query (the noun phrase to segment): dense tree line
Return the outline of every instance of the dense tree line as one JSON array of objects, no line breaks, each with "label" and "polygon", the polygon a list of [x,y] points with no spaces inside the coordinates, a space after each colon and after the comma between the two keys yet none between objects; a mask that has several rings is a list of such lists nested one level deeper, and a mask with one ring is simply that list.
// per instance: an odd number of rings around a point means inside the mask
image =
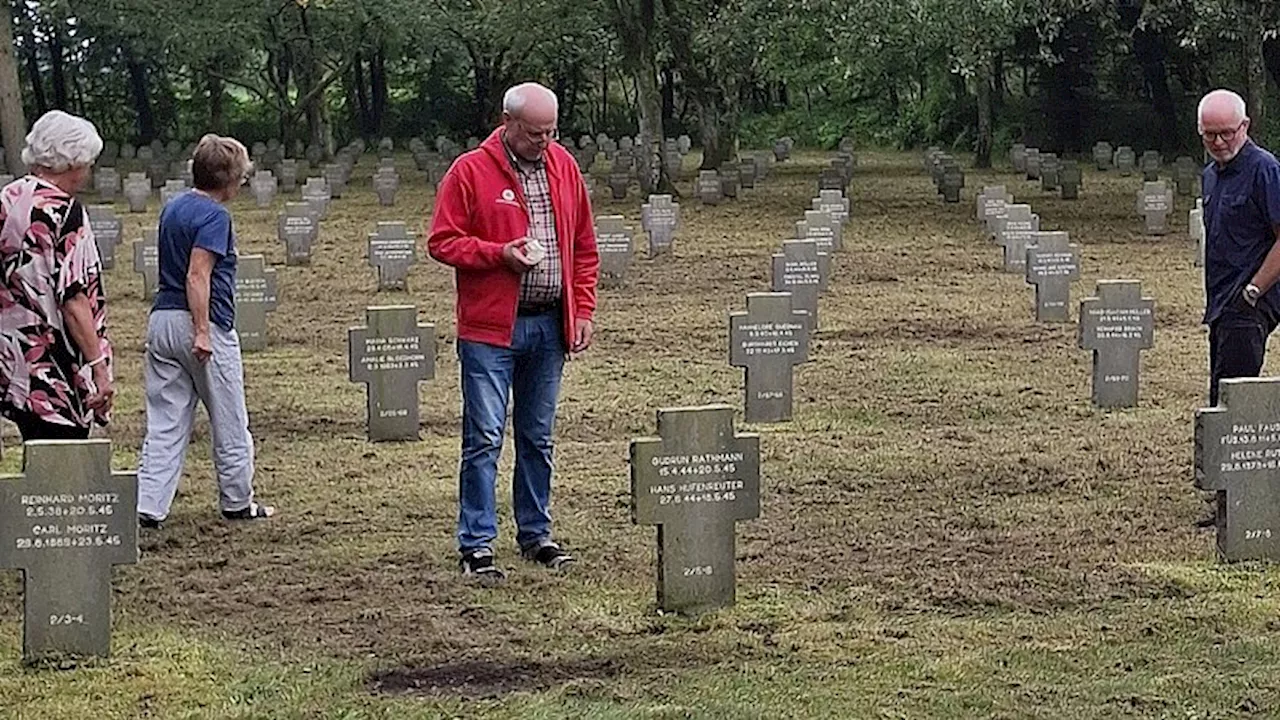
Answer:
[{"label": "dense tree line", "polygon": [[[829,146],[848,133],[862,144],[910,146],[933,142],[975,152],[979,165],[1016,137],[1059,152],[1081,150],[1099,138],[1171,150],[1194,143],[1194,103],[1208,87],[1231,86],[1248,98],[1256,132],[1269,128],[1266,95],[1280,75],[1276,4],[1254,0],[455,0],[6,0],[8,13],[0,24],[0,121],[5,146],[13,150],[22,123],[53,107],[85,114],[113,138],[147,142],[157,138],[189,140],[208,130],[229,132],[250,141],[274,137],[328,147],[356,137],[479,136],[496,120],[503,89],[522,79],[538,79],[560,93],[563,133],[638,133],[658,157],[658,138],[687,132],[703,146],[709,168],[733,154],[742,139],[757,145],[785,133],[805,144]],[[660,184],[661,162],[652,162],[651,185]]]}]

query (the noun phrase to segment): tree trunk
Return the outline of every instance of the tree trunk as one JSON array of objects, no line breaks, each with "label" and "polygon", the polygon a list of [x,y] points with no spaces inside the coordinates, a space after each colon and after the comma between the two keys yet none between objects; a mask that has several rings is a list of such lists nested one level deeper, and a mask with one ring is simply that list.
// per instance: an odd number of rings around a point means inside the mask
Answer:
[{"label": "tree trunk", "polygon": [[9,5],[5,3],[0,9],[0,141],[5,149],[4,164],[10,174],[19,175],[24,171],[21,155],[26,131],[13,34],[12,16]]},{"label": "tree trunk", "polygon": [[139,144],[148,144],[157,137],[154,115],[151,102],[147,73],[145,67],[135,58],[131,52],[126,50],[125,62],[129,77],[129,85],[136,115],[137,140]]},{"label": "tree trunk", "polygon": [[225,113],[225,86],[223,81],[209,72],[206,76],[206,90],[208,94],[209,112],[209,125],[212,132],[222,134],[227,133]]},{"label": "tree trunk", "polygon": [[1255,16],[1251,16],[1245,27],[1242,49],[1245,54],[1245,68],[1247,83],[1247,95],[1246,99],[1251,136],[1265,144],[1267,139],[1267,109],[1265,100],[1267,85],[1267,76],[1263,45],[1263,31]]},{"label": "tree trunk", "polygon": [[62,34],[62,29],[55,20],[50,30],[49,41],[49,55],[51,71],[51,86],[53,94],[53,107],[64,111],[69,109],[66,77],[65,72],[65,61]]},{"label": "tree trunk", "polygon": [[370,65],[371,115],[371,125],[370,129],[375,138],[380,138],[385,134],[386,112],[388,101],[388,93],[385,50],[381,44],[375,52]]},{"label": "tree trunk", "polygon": [[609,74],[608,51],[607,46],[601,60],[601,98],[600,119],[596,129],[596,133],[607,132],[608,125],[609,91],[609,87],[608,78]]},{"label": "tree trunk", "polygon": [[353,61],[351,75],[354,87],[354,92],[357,113],[355,118],[357,127],[360,135],[368,140],[371,126],[370,117],[370,107],[368,93],[366,89],[364,73],[364,61],[361,53],[356,53]]},{"label": "tree trunk", "polygon": [[27,72],[28,80],[32,88],[34,104],[37,117],[43,115],[48,109],[38,55],[38,45],[36,41],[34,32],[28,32],[24,39],[25,68]]},{"label": "tree trunk", "polygon": [[983,169],[991,167],[991,158],[993,139],[993,122],[992,99],[994,78],[991,58],[986,57],[979,64],[976,77],[977,87],[977,134],[974,167]]},{"label": "tree trunk", "polygon": [[670,66],[664,66],[661,70],[662,110],[662,121],[664,129],[670,131],[675,125],[675,85],[674,74]]}]

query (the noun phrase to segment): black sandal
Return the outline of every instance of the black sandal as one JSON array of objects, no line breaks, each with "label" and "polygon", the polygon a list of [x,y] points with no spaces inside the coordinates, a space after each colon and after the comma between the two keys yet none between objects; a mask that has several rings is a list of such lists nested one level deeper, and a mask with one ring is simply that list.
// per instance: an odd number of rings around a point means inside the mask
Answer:
[{"label": "black sandal", "polygon": [[261,505],[255,502],[251,502],[248,507],[234,511],[222,510],[223,519],[234,521],[253,520],[268,519],[276,514],[275,508],[271,506]]}]

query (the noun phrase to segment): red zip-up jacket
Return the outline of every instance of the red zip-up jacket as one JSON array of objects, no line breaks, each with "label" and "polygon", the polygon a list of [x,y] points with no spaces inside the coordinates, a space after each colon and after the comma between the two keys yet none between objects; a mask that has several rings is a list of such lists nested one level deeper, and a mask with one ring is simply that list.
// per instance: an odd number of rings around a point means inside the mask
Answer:
[{"label": "red zip-up jacket", "polygon": [[[528,210],[523,190],[504,148],[499,127],[477,148],[458,157],[438,186],[426,247],[432,258],[455,269],[457,300],[457,338],[503,347],[511,347],[522,278],[501,259],[504,244],[528,235]],[[599,262],[588,188],[573,157],[559,143],[551,142],[544,153],[562,267],[565,342],[573,343],[575,321],[594,319]]]}]

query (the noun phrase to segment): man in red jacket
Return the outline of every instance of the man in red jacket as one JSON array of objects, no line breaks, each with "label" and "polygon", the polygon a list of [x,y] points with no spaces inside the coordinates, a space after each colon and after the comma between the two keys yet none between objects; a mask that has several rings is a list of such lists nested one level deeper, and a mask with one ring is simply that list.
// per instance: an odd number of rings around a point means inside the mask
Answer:
[{"label": "man in red jacket", "polygon": [[458,543],[462,573],[491,584],[506,577],[495,563],[492,545],[497,536],[496,473],[505,428],[508,398],[512,397],[516,459],[512,490],[518,542],[523,556],[558,572],[574,561],[552,538],[550,496],[553,461],[553,426],[565,355],[586,351],[592,340],[598,266],[592,211],[586,184],[572,156],[556,142],[558,102],[553,92],[533,82],[512,87],[504,96],[503,123],[478,148],[459,157],[439,185],[427,248],[433,258],[456,269],[458,348],[462,374],[463,424],[459,487]]}]

